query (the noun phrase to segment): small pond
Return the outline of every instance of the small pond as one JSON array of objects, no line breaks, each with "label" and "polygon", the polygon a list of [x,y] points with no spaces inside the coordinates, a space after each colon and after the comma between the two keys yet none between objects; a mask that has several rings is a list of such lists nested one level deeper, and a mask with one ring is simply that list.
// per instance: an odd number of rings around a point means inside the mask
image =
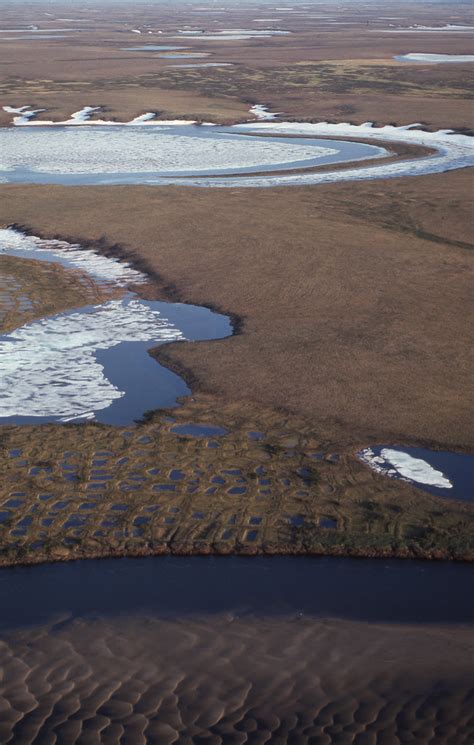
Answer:
[{"label": "small pond", "polygon": [[432,450],[424,448],[387,446],[378,446],[365,449],[358,454],[361,460],[374,470],[391,478],[406,480],[419,488],[437,496],[468,501],[474,500],[474,455]]},{"label": "small pond", "polygon": [[200,438],[204,437],[216,437],[225,436],[229,431],[216,425],[188,423],[174,425],[171,429],[171,431],[176,434],[182,436],[187,436]]},{"label": "small pond", "polygon": [[141,46],[128,47],[121,49],[124,51],[140,52],[171,51],[185,50],[188,47],[173,45],[143,45]]}]

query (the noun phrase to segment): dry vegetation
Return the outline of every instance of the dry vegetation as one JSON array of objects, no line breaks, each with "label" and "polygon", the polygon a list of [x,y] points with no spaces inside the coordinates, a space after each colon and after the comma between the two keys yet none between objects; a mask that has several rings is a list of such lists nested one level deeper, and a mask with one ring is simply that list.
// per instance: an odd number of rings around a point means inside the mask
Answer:
[{"label": "dry vegetation", "polygon": [[[114,428],[98,425],[48,425],[41,428],[23,427],[4,427],[1,439],[0,465],[3,476],[0,491],[0,564],[112,555],[239,553],[289,553],[474,559],[470,530],[473,511],[469,505],[452,501],[447,502],[417,491],[405,483],[388,480],[365,468],[351,452],[335,453],[328,442],[320,439],[306,420],[242,402],[233,405],[202,395],[170,413],[153,414],[140,427]],[[228,435],[200,438],[176,435],[174,425],[189,421],[227,427]]]},{"label": "dry vegetation", "polygon": [[[435,446],[472,448],[468,355],[459,354],[471,326],[465,308],[468,289],[469,236],[458,230],[456,242],[447,238],[455,221],[465,221],[466,201],[445,197],[451,181],[456,195],[468,172],[444,176],[442,195],[437,177],[421,179],[425,190],[421,198],[415,181],[350,185],[329,188],[223,192],[169,188],[74,188],[74,210],[68,187],[4,186],[1,218],[7,223],[22,217],[42,235],[86,236],[103,246],[122,242],[114,249],[138,258],[155,278],[146,295],[211,304],[236,314],[237,336],[217,342],[172,345],[157,350],[159,360],[185,374],[198,396],[172,413],[178,421],[208,422],[226,427],[230,434],[216,440],[176,437],[166,416],[154,415],[144,424],[128,429],[94,425],[3,428],[2,444],[3,563],[113,554],[290,552],[471,558],[472,506],[429,496],[405,484],[378,477],[357,461],[354,451],[363,444],[385,441],[431,442]],[[243,229],[239,219],[244,212],[252,216]],[[52,286],[43,280],[44,296],[51,297]],[[263,440],[251,440],[249,432],[263,432]]]},{"label": "dry vegetation", "polygon": [[59,236],[117,244],[126,252],[140,256],[173,292],[163,295],[218,308],[242,319],[241,333],[224,341],[167,347],[167,355],[193,372],[199,390],[210,391],[231,402],[244,398],[266,406],[283,407],[312,421],[316,431],[341,446],[384,440],[426,442],[458,448],[472,448],[474,437],[468,403],[471,399],[469,333],[470,262],[469,233],[471,175],[468,171],[418,179],[270,190],[213,190],[170,187],[52,187],[11,185],[2,187],[0,219],[4,224],[22,222],[44,237]]}]

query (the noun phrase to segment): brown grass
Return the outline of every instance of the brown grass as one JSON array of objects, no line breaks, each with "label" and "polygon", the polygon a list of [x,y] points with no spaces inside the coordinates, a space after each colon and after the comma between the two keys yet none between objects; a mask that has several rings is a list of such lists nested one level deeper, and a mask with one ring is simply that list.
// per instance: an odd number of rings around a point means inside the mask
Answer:
[{"label": "brown grass", "polygon": [[103,240],[137,253],[187,301],[217,307],[243,319],[243,334],[219,342],[167,347],[167,355],[194,372],[200,390],[213,391],[231,402],[243,398],[269,406],[282,407],[313,420],[315,430],[344,445],[370,440],[427,441],[453,447],[472,447],[474,435],[467,404],[471,397],[468,372],[471,362],[468,348],[470,263],[469,237],[471,173],[467,171],[422,178],[318,187],[269,190],[214,190],[179,188],[116,187],[78,188],[58,187],[9,185],[1,188],[1,222],[23,222],[43,236],[60,235],[80,240]]}]

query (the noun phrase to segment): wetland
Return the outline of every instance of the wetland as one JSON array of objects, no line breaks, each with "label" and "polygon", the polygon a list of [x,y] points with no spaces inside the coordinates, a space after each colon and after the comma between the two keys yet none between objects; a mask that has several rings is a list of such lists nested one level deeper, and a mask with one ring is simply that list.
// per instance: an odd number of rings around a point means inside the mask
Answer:
[{"label": "wetland", "polygon": [[[4,486],[0,517],[4,565],[94,556],[175,553],[319,553],[470,558],[468,511],[455,501],[450,512],[437,511],[428,494],[411,507],[413,487],[433,483],[435,496],[449,487],[451,497],[469,500],[469,456],[451,456],[466,461],[464,477],[454,463],[448,478],[421,459],[391,471],[377,450],[364,450],[359,460],[352,451],[330,452],[301,421],[241,408],[237,418],[222,401],[218,415],[211,399],[193,397],[178,368],[169,370],[147,354],[150,348],[160,361],[160,344],[224,338],[233,332],[228,317],[196,306],[143,299],[153,291],[153,279],[119,256],[57,239],[44,240],[11,228],[0,232],[0,258],[10,264],[7,322],[25,313],[36,317],[0,338],[0,362],[2,369],[2,434]],[[83,295],[86,306],[41,317],[57,286],[58,271],[68,276],[71,297]],[[362,494],[374,479],[387,500],[382,509]],[[398,482],[387,480],[393,473],[408,482],[403,491]],[[40,449],[33,444],[37,426],[42,425]],[[33,268],[37,283],[30,286],[26,278]],[[447,527],[456,525],[456,533],[448,538]],[[169,414],[158,410],[179,406]],[[99,426],[114,425],[115,431]]]},{"label": "wetland", "polygon": [[75,6],[15,2],[3,2],[0,47],[0,467],[0,740],[5,743],[212,744],[391,745],[472,745],[472,579],[474,551],[472,372],[472,92],[469,38],[473,25],[469,7],[458,3],[297,3],[276,10],[267,3],[112,3]]}]

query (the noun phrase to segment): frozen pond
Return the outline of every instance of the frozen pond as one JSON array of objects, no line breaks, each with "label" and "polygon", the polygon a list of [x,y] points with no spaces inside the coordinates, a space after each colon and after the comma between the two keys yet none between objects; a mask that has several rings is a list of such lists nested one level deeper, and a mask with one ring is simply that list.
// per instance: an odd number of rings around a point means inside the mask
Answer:
[{"label": "frozen pond", "polygon": [[210,63],[206,63],[184,64],[180,64],[178,65],[176,64],[169,66],[173,68],[187,69],[202,68],[225,67],[232,66],[232,63],[224,63],[212,62]]},{"label": "frozen pond", "polygon": [[24,182],[74,184],[157,183],[164,180],[173,181],[186,177],[247,174],[311,167],[379,157],[386,154],[384,149],[371,145],[304,137],[300,138],[257,136],[241,133],[229,127],[185,125],[165,126],[161,125],[100,127],[91,123],[80,128],[40,126],[5,128],[0,130],[0,180],[11,183]]},{"label": "frozen pond", "polygon": [[9,41],[36,40],[34,41],[41,40],[47,40],[62,39],[71,38],[65,35],[57,34],[43,34],[39,36],[38,35],[34,36],[32,35],[24,36],[19,36],[11,37],[7,39],[2,38],[1,40],[4,41],[8,40]]},{"label": "frozen pond", "polygon": [[185,340],[190,341],[221,338],[231,334],[231,326],[228,318],[205,308],[183,304],[141,300],[128,286],[144,283],[147,277],[123,262],[100,255],[91,250],[58,241],[45,241],[10,230],[0,230],[0,254],[59,263],[68,268],[81,269],[92,277],[96,283],[122,290],[122,296],[97,305],[76,309],[31,322],[0,337],[0,424],[22,424],[94,420],[110,424],[126,424],[142,417],[146,411],[175,405],[177,398],[191,392],[182,379],[156,362],[148,353],[149,349],[171,341]]},{"label": "frozen pond", "polygon": [[153,45],[149,44],[151,45],[146,45],[122,48],[123,51],[144,52],[152,52],[175,51],[187,49],[187,47],[174,45]]},{"label": "frozen pond", "polygon": [[209,56],[207,53],[191,53],[193,52],[188,53],[184,52],[182,53],[160,54],[159,57],[165,59],[196,59],[205,58]]},{"label": "frozen pond", "polygon": [[432,450],[424,448],[415,448],[391,446],[378,446],[365,449],[359,453],[360,459],[376,471],[391,478],[406,480],[416,486],[437,496],[470,501],[474,501],[474,455]]},{"label": "frozen pond", "polygon": [[394,57],[395,60],[403,62],[423,64],[450,63],[463,63],[474,62],[474,55],[460,55],[440,54],[418,53],[409,53],[402,55],[398,55]]},{"label": "frozen pond", "polygon": [[[248,112],[257,120],[228,127],[182,120],[157,121],[153,112],[143,113],[125,124],[97,117],[99,107],[86,106],[63,122],[40,120],[36,116],[41,112],[27,107],[3,107],[12,117],[14,127],[0,128],[0,183],[115,184],[172,184],[219,188],[291,186],[433,174],[474,165],[474,138],[450,130],[424,131],[419,124],[374,126],[370,121],[360,125],[274,121],[279,115],[256,103]],[[382,145],[400,143],[429,148],[416,157],[388,159],[389,151]],[[344,169],[330,167],[348,163],[352,164]]]},{"label": "frozen pond", "polygon": [[385,29],[382,30],[383,33],[454,33],[472,33],[474,30],[474,26],[465,25],[447,24],[448,25],[438,27],[432,26],[426,26],[416,25],[405,28],[395,27],[389,30]]},{"label": "frozen pond", "polygon": [[230,41],[258,39],[266,39],[275,36],[289,35],[290,31],[273,29],[259,29],[222,29],[212,33],[202,31],[182,30],[178,31],[181,36],[172,37],[177,39],[184,38],[198,39],[200,41]]}]

